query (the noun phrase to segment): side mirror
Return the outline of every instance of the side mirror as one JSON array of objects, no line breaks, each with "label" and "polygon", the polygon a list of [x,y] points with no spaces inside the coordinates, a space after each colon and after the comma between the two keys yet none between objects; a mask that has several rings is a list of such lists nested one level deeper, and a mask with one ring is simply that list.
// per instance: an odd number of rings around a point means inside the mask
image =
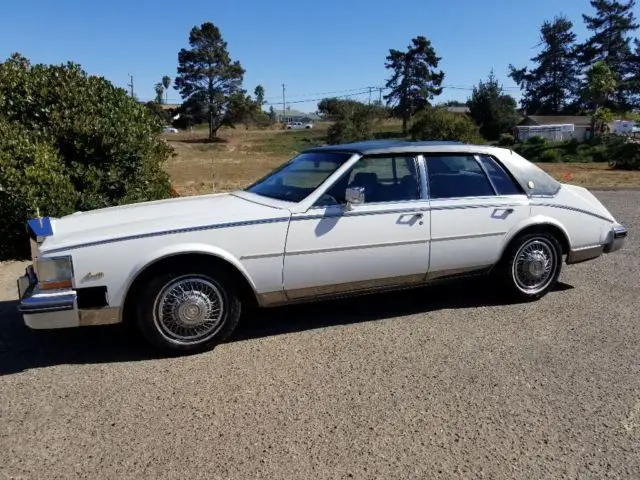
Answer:
[{"label": "side mirror", "polygon": [[350,187],[346,189],[345,197],[346,203],[346,208],[350,209],[352,205],[356,205],[361,204],[365,202],[365,187]]}]

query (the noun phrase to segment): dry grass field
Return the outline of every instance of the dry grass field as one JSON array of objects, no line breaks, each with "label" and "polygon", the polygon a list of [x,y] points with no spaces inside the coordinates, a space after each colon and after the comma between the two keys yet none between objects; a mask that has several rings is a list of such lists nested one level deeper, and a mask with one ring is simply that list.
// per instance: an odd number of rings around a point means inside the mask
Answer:
[{"label": "dry grass field", "polygon": [[[241,126],[235,129],[223,129],[219,134],[219,141],[215,143],[206,142],[207,129],[164,135],[174,149],[176,155],[167,163],[167,169],[172,179],[173,185],[180,195],[192,195],[215,192],[222,192],[244,187],[251,183],[286,161],[302,149],[323,143],[327,126],[322,124],[311,130],[295,131],[273,130],[248,130]],[[640,187],[640,171],[631,172],[611,170],[607,164],[595,163],[541,163],[540,166],[558,179],[565,182],[599,189]]]}]

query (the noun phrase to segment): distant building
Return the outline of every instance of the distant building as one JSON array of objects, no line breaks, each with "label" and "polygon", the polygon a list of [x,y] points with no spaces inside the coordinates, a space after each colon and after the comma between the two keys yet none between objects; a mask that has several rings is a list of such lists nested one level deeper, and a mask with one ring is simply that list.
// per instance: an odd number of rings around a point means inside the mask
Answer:
[{"label": "distant building", "polygon": [[290,109],[285,110],[283,114],[282,109],[278,109],[274,107],[277,117],[277,121],[282,123],[297,122],[314,122],[320,120],[319,116],[313,113],[307,113],[296,110]]},{"label": "distant building", "polygon": [[560,115],[540,116],[531,115],[525,117],[514,129],[514,135],[518,141],[525,141],[529,138],[536,136],[558,141],[574,139],[581,141],[588,140],[591,136],[591,116],[564,116]]},{"label": "distant building", "polygon": [[456,114],[469,114],[470,112],[469,107],[465,106],[447,106],[446,109],[448,112]]}]

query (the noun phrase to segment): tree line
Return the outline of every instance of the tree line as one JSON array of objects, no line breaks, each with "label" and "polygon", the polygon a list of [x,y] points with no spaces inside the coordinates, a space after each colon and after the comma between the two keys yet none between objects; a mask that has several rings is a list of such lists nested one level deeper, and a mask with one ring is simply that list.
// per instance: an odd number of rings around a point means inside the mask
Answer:
[{"label": "tree line", "polygon": [[[593,114],[593,129],[597,132],[612,119],[614,113],[627,112],[640,106],[640,39],[631,37],[639,27],[634,15],[635,0],[590,0],[593,12],[581,16],[590,35],[582,44],[577,41],[573,23],[563,14],[544,21],[540,29],[539,53],[531,59],[532,67],[508,66],[508,74],[522,90],[521,108],[528,115]],[[239,121],[266,124],[275,121],[275,111],[264,112],[264,88],[257,85],[252,98],[242,87],[244,70],[239,61],[231,59],[219,29],[209,21],[193,28],[189,35],[189,48],[180,49],[174,87],[184,99],[179,111],[182,122],[209,123],[209,138],[214,138],[219,128]],[[332,138],[338,140],[370,136],[374,120],[390,116],[401,119],[403,135],[411,135],[412,122],[434,106],[435,99],[442,93],[445,73],[439,66],[441,59],[426,36],[415,36],[405,50],[390,49],[384,64],[391,73],[385,84],[387,91],[384,105],[370,105],[352,100],[327,99],[319,104],[318,113],[328,115],[343,125],[335,127]],[[494,140],[514,126],[518,117],[516,99],[506,94],[492,70],[487,78],[475,86],[469,99],[462,104],[469,107],[470,115],[484,139]],[[156,85],[157,101],[168,86],[164,79]]]}]

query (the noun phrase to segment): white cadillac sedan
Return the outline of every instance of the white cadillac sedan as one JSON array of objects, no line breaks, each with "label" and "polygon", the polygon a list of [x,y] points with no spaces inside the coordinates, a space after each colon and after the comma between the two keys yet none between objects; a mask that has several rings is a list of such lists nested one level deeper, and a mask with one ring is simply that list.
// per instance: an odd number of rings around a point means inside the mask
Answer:
[{"label": "white cadillac sedan", "polygon": [[76,213],[65,217],[32,219],[28,223],[32,241],[33,264],[18,281],[20,308],[26,325],[39,330],[131,321],[150,343],[170,351],[187,352],[208,349],[225,340],[237,326],[243,308],[253,305],[262,307],[415,286],[471,275],[490,275],[504,287],[499,291],[520,299],[539,299],[554,287],[563,263],[572,264],[593,259],[621,248],[628,232],[587,189],[558,182],[536,166],[509,149],[444,142],[373,141],[308,149],[243,191],[150,202]]}]

